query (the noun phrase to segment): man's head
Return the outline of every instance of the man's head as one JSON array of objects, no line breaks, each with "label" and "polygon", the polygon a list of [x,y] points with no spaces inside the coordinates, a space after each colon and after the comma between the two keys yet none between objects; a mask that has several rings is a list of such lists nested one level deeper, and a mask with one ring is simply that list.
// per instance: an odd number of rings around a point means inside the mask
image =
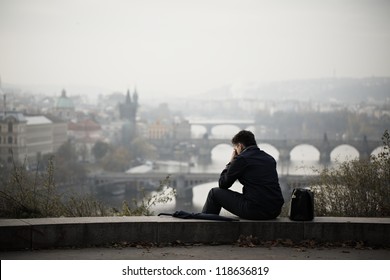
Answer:
[{"label": "man's head", "polygon": [[241,144],[242,144],[244,148],[245,148],[252,145],[257,145],[254,134],[251,131],[243,130],[239,132],[232,138],[232,140],[231,141],[234,146]]}]

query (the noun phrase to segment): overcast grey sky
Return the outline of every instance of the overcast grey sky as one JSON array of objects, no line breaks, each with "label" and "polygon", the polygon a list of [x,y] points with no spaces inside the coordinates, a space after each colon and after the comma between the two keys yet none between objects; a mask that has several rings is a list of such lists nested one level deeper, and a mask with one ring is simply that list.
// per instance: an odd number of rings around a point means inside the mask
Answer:
[{"label": "overcast grey sky", "polygon": [[342,77],[390,76],[390,1],[382,0],[232,0],[94,0],[0,0],[0,76],[3,83],[57,85],[61,88],[73,85],[86,85],[103,87],[109,90],[123,90],[136,87],[143,94],[180,95],[195,94],[230,83],[260,82],[287,79],[314,78],[335,76]]}]

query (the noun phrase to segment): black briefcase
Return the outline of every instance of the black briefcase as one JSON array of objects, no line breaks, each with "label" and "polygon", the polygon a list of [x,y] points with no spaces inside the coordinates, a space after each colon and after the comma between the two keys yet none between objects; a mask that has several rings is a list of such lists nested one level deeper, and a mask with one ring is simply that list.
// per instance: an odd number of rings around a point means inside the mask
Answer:
[{"label": "black briefcase", "polygon": [[289,219],[296,221],[309,221],[313,220],[314,216],[314,195],[312,191],[308,189],[302,188],[297,188],[292,191],[291,200],[289,212]]}]

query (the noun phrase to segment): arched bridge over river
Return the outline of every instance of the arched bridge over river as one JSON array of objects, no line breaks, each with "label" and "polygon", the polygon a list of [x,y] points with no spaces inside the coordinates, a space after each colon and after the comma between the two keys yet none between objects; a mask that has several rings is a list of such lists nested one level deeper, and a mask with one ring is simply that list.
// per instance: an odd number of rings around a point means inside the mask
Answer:
[{"label": "arched bridge over river", "polygon": [[[347,140],[337,139],[328,139],[326,133],[322,139],[256,139],[261,149],[261,144],[268,144],[274,147],[279,153],[279,158],[277,159],[280,164],[289,163],[291,151],[296,147],[304,144],[312,146],[317,149],[320,155],[319,161],[325,164],[330,162],[332,150],[342,145],[348,145],[354,148],[358,151],[360,159],[367,159],[375,149],[382,146],[383,142],[380,140],[374,140],[363,137],[360,139]],[[193,138],[185,140],[180,140],[171,139],[169,144],[177,150],[181,143],[186,143],[191,146],[193,146],[198,159],[198,164],[207,164],[211,162],[212,151],[217,145],[224,144],[231,145],[231,139],[222,139],[205,137],[203,138]],[[151,142],[158,147],[160,145],[164,145],[164,142],[160,140]],[[165,149],[168,153],[172,153],[175,151],[169,151],[166,146]]]},{"label": "arched bridge over river", "polygon": [[[365,136],[360,139],[345,140],[337,139],[328,139],[327,135],[325,132],[323,139],[257,139],[258,143],[269,144],[276,148],[279,153],[279,162],[284,163],[288,162],[290,159],[290,153],[296,146],[304,144],[312,146],[318,150],[320,154],[320,163],[326,163],[330,162],[330,153],[336,148],[341,145],[347,145],[351,146],[357,150],[361,159],[368,158],[372,152],[383,144],[380,139],[371,140]],[[211,137],[213,128],[223,125],[228,125],[235,126],[239,129],[247,129],[251,127],[256,130],[255,128],[257,124],[254,120],[211,120],[190,120],[189,122],[191,126],[195,125],[204,127],[206,131],[205,137],[196,139],[192,138],[184,141],[188,142],[198,148],[198,157],[199,163],[211,163],[211,152],[214,147],[220,144],[231,144],[229,139],[217,139]]]}]

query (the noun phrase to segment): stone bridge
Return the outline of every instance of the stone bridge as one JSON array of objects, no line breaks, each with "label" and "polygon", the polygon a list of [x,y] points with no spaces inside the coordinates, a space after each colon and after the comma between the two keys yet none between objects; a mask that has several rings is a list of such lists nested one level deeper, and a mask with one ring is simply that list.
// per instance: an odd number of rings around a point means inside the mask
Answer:
[{"label": "stone bridge", "polygon": [[[287,164],[290,160],[290,152],[296,147],[300,145],[306,144],[311,146],[318,150],[320,155],[320,163],[326,164],[330,162],[332,150],[342,145],[348,145],[356,149],[359,154],[360,159],[367,159],[375,149],[382,146],[383,144],[381,140],[370,140],[365,137],[358,139],[351,140],[329,139],[325,133],[323,139],[256,139],[261,149],[261,144],[268,144],[274,147],[279,153],[279,158],[277,159],[280,164]],[[185,140],[178,140],[172,139],[166,142],[165,144],[170,143],[171,147],[175,147],[171,150],[166,147],[164,148],[166,152],[172,154],[182,147],[185,149],[185,147],[191,146],[198,159],[198,164],[206,164],[211,163],[211,157],[212,151],[217,145],[224,144],[231,145],[231,139],[222,139],[203,137],[205,138],[193,138]],[[158,147],[161,145],[164,147],[164,141],[155,141],[151,143]],[[188,146],[182,146],[184,142]]]},{"label": "stone bridge", "polygon": [[237,127],[241,130],[248,129],[248,127],[254,126],[255,122],[252,120],[209,120],[211,121],[205,120],[190,120],[189,122],[192,127],[194,125],[203,126],[206,130],[207,135],[212,135],[212,129],[215,127],[222,125],[232,125]]},{"label": "stone bridge", "polygon": [[[339,146],[344,145],[349,145],[357,150],[361,159],[367,159],[374,150],[382,145],[382,142],[377,140],[369,140],[365,137],[359,140],[331,140],[327,138],[326,133],[323,139],[273,139],[257,140],[260,147],[262,143],[271,145],[277,149],[279,153],[279,157],[278,161],[282,163],[290,161],[290,154],[293,149],[298,146],[304,144],[312,146],[318,150],[320,154],[320,163],[326,163],[330,162],[330,156],[332,151]],[[220,144],[231,144],[230,140],[222,139],[200,139],[197,141],[191,141],[199,147],[199,161],[207,163],[211,161],[211,152],[214,147]]]}]

